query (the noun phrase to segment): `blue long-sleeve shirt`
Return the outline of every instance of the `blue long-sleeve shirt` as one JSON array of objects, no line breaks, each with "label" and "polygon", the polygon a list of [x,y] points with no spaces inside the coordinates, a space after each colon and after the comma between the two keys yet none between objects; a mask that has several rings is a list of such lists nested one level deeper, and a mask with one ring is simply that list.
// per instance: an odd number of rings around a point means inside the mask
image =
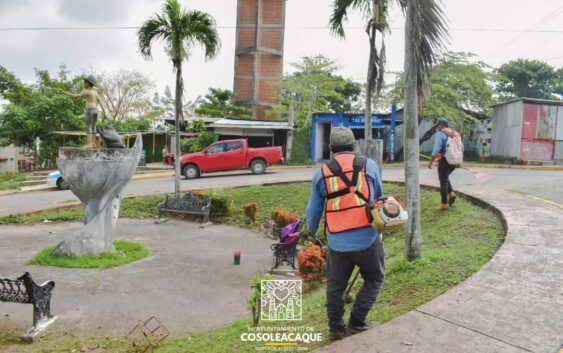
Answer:
[{"label": "blue long-sleeve shirt", "polygon": [[[378,235],[377,230],[372,227],[332,234],[327,231],[328,245],[330,249],[337,251],[357,251],[365,249],[372,245]],[[318,230],[321,217],[324,211],[327,196],[327,192],[322,172],[322,170],[318,170],[315,174],[312,180],[312,187],[310,199],[307,208],[306,216],[307,222],[307,229],[312,236],[316,235]],[[366,165],[366,176],[368,181],[370,192],[370,201],[378,198],[383,195],[381,178],[377,166],[373,160],[368,159]]]},{"label": "blue long-sleeve shirt", "polygon": [[439,153],[445,154],[447,142],[448,137],[447,134],[441,131],[438,131],[435,136],[434,144],[432,153],[432,157],[436,157]]}]

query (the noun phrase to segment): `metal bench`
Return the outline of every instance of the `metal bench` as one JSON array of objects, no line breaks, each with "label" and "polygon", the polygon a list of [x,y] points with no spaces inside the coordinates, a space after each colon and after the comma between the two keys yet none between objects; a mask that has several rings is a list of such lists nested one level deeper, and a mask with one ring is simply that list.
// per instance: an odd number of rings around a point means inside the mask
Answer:
[{"label": "metal bench", "polygon": [[32,279],[30,274],[27,272],[16,279],[0,278],[0,301],[25,304],[33,304],[33,326],[28,329],[20,338],[25,341],[33,341],[36,335],[45,329],[57,319],[51,315],[50,308],[50,304],[51,296],[55,286],[55,282],[51,281],[46,282],[41,285],[37,285]]},{"label": "metal bench", "polygon": [[298,251],[297,246],[304,233],[301,231],[302,227],[300,225],[299,232],[299,236],[290,243],[281,243],[281,232],[283,228],[276,228],[274,231],[280,241],[280,242],[271,245],[271,249],[274,253],[275,263],[271,270],[276,269],[284,263],[292,267],[292,269],[296,270],[295,264],[295,260],[297,256]]},{"label": "metal bench", "polygon": [[189,192],[181,197],[177,203],[175,198],[168,195],[165,196],[165,200],[157,205],[159,212],[159,217],[162,217],[166,213],[173,213],[193,215],[199,215],[203,216],[203,222],[205,223],[209,222],[211,205],[211,198],[207,199],[201,199]]}]

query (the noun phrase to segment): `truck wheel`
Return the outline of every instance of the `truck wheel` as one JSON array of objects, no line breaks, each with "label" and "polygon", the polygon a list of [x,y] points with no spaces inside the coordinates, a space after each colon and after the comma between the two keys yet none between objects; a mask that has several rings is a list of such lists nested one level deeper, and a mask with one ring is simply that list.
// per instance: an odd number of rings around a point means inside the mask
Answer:
[{"label": "truck wheel", "polygon": [[199,177],[200,176],[200,172],[198,167],[196,165],[192,164],[189,164],[185,166],[183,170],[183,175],[184,175],[186,179],[195,179]]},{"label": "truck wheel", "polygon": [[266,164],[261,160],[256,160],[251,163],[251,169],[252,173],[258,175],[258,174],[262,174],[265,172],[266,168]]},{"label": "truck wheel", "polygon": [[57,187],[61,190],[68,190],[69,188],[68,184],[66,183],[62,177],[57,180]]}]

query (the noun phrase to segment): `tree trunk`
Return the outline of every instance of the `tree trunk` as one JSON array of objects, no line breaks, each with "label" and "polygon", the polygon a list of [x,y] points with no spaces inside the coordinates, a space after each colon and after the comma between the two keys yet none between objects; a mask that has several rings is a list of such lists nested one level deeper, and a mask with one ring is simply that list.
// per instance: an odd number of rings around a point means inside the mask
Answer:
[{"label": "tree trunk", "polygon": [[183,90],[182,69],[182,65],[181,61],[175,63],[176,71],[175,113],[175,151],[174,155],[175,183],[175,196],[177,203],[181,196],[181,189],[180,178],[181,174],[180,167],[180,159],[181,155],[180,142],[180,124],[183,124],[183,110],[182,98]]},{"label": "tree trunk", "polygon": [[376,61],[377,57],[376,38],[377,28],[376,30],[376,25],[379,21],[379,8],[378,6],[379,0],[372,0],[372,17],[370,20],[367,31],[369,39],[370,48],[370,52],[368,64],[368,69],[366,91],[364,137],[367,141],[372,139],[372,100],[377,78]]},{"label": "tree trunk", "polygon": [[[372,139],[372,101],[373,91],[375,87],[375,82],[376,78],[374,76],[376,73],[374,69],[375,67],[376,54],[375,41],[375,37],[376,31],[374,25],[370,29],[371,32],[369,36],[370,44],[370,52],[368,66],[367,81],[366,90],[365,113],[365,118],[364,137],[367,141]],[[374,2],[373,6],[377,6]]]},{"label": "tree trunk", "polygon": [[409,213],[409,217],[406,228],[405,241],[405,256],[408,261],[412,261],[421,256],[420,199],[419,170],[419,138],[418,113],[417,72],[416,58],[414,55],[415,48],[411,39],[414,20],[414,13],[417,0],[409,0],[406,13],[405,32],[405,60],[404,64],[405,78],[405,86],[404,97],[405,101],[404,110],[404,119],[405,139],[404,143],[405,159],[405,171],[406,205]]},{"label": "tree trunk", "polygon": [[376,164],[378,168],[381,177],[382,177],[383,155],[384,145],[383,140],[380,139],[372,140],[359,139],[358,148],[359,155],[373,160]]},{"label": "tree trunk", "polygon": [[293,130],[295,117],[294,119],[295,112],[293,98],[292,98],[290,102],[288,116],[288,125],[290,129],[287,133],[286,153],[286,157],[285,162],[288,163],[291,157],[291,153],[293,148],[293,138],[294,132]]}]

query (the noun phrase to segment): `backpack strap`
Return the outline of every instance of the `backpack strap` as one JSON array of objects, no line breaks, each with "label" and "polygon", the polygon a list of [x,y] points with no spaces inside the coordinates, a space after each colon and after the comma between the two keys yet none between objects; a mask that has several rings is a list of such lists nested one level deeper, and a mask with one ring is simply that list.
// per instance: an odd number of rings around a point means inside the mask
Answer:
[{"label": "backpack strap", "polygon": [[[347,188],[331,194],[327,195],[327,199],[333,199],[350,193],[350,187],[357,185],[359,173],[364,170],[367,160],[363,157],[355,157],[353,163],[353,173],[352,180],[349,179],[343,171],[339,163],[334,159],[330,160],[327,164],[327,166],[332,173],[343,181],[347,187]],[[362,193],[357,190],[356,189],[355,194],[367,203],[370,199],[366,199]]]},{"label": "backpack strap", "polygon": [[356,186],[358,182],[358,176],[360,172],[364,169],[366,163],[366,159],[363,157],[355,157],[353,163],[353,175],[351,183],[351,185]]},{"label": "backpack strap", "polygon": [[350,180],[348,178],[344,173],[339,163],[334,159],[331,159],[327,164],[327,166],[332,173],[343,181],[347,187],[347,188],[344,189],[327,195],[327,199],[333,199],[347,194],[350,192],[349,187],[352,185]]},{"label": "backpack strap", "polygon": [[[353,165],[353,175],[352,184],[353,186],[357,186],[358,182],[358,177],[360,172],[365,170],[367,161],[367,159],[359,156],[354,158]],[[367,203],[369,202],[369,199],[365,198],[363,194],[359,191],[355,189],[355,194]]]},{"label": "backpack strap", "polygon": [[439,132],[442,132],[448,137],[454,138],[456,131],[450,128],[446,128],[444,129],[443,129]]}]

